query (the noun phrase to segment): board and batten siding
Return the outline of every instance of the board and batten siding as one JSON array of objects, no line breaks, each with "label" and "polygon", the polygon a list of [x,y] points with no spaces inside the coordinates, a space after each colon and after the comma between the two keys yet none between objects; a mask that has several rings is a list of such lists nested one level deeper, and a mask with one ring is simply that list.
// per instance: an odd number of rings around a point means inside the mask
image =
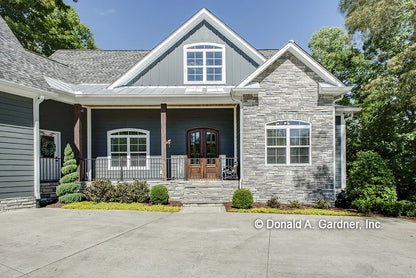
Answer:
[{"label": "board and batten siding", "polygon": [[[167,150],[169,158],[172,155],[186,155],[186,130],[197,127],[208,127],[220,130],[221,144],[220,153],[232,158],[234,155],[233,143],[234,145],[233,132],[233,108],[191,109],[169,109],[168,105],[167,114],[167,139],[171,139],[171,143]],[[92,109],[92,157],[107,157],[107,132],[111,130],[125,128],[133,128],[142,129],[150,131],[150,156],[160,156],[161,137],[160,136],[160,109],[128,109],[124,110],[118,109]]]},{"label": "board and batten siding", "polygon": [[33,140],[33,103],[32,99],[22,97],[0,92],[0,199],[20,197],[29,197],[34,195],[34,166],[33,157],[34,153]]},{"label": "board and batten siding", "polygon": [[225,46],[226,85],[237,85],[254,71],[259,65],[239,49],[206,21],[203,21],[187,34],[177,43],[162,55],[158,60],[153,63],[140,74],[131,81],[128,85],[143,86],[157,86],[166,85],[177,86],[184,85],[184,45],[196,43],[212,43],[221,44]]}]

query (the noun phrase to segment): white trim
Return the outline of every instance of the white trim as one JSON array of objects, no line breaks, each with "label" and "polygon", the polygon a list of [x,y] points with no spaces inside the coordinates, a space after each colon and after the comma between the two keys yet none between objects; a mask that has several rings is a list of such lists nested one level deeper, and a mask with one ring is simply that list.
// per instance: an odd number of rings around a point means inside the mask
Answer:
[{"label": "white trim", "polygon": [[[265,166],[299,166],[312,165],[312,157],[311,153],[312,145],[312,124],[306,121],[298,120],[290,119],[292,120],[278,120],[266,123],[265,126],[265,145],[264,143],[265,149]],[[267,130],[271,129],[282,129],[286,130],[286,142],[285,146],[281,146],[280,148],[285,148],[286,152],[286,159],[285,163],[268,163],[267,158],[267,151],[268,147],[267,142]],[[290,140],[290,135],[291,129],[309,129],[309,145],[297,145],[292,147],[309,147],[309,163],[290,163],[290,151],[291,147]],[[306,123],[309,125],[296,125],[268,126],[268,124],[276,122],[280,122],[281,121],[297,121],[302,123]],[[270,146],[271,147],[277,147],[275,146]]]},{"label": "white trim", "polygon": [[[333,108],[333,188],[334,196],[336,193],[336,184],[337,176],[336,178],[337,173],[336,168],[336,115],[335,106]],[[335,101],[334,100],[334,105],[335,105]]]},{"label": "white trim", "polygon": [[37,201],[41,199],[40,190],[40,137],[39,114],[39,108],[40,104],[45,100],[44,96],[40,96],[40,97],[33,99],[33,136],[34,158],[33,156],[34,162],[34,192],[35,198]]},{"label": "white trim", "polygon": [[255,71],[236,87],[238,88],[243,88],[251,82],[285,53],[288,51],[310,68],[328,83],[334,85],[338,87],[347,87],[332,74],[323,67],[300,47],[296,45],[293,41],[289,41],[286,45],[275,54]]},{"label": "white trim", "polygon": [[266,59],[253,47],[227,26],[209,11],[205,8],[200,10],[181,26],[158,45],[132,68],[110,85],[108,88],[112,89],[126,84],[161,55],[176,43],[176,42],[204,20],[220,31],[224,36],[232,42],[244,52],[252,58],[259,64],[262,64]]},{"label": "white trim", "polygon": [[55,151],[54,158],[62,158],[61,149],[61,132],[57,131],[41,129],[40,130],[39,132],[40,136],[50,136],[54,138],[54,142],[56,150]]},{"label": "white trim", "polygon": [[234,140],[233,145],[234,143],[234,153],[233,155],[235,159],[237,156],[237,117],[236,106],[234,106],[233,109],[233,126]]},{"label": "white trim", "polygon": [[[228,104],[224,105],[217,105],[207,106],[203,105],[199,106],[195,105],[185,106],[175,105],[169,106],[169,109],[199,109],[197,108],[206,109],[228,109],[236,107],[236,104]],[[85,106],[95,110],[104,109],[155,109],[160,110],[160,103],[159,105],[149,106],[118,106],[112,107],[114,106],[105,106],[95,107]]]},{"label": "white trim", "polygon": [[239,131],[240,137],[240,152],[239,157],[240,155],[240,176],[239,189],[243,188],[244,166],[244,162],[243,157],[244,159],[243,152],[243,134],[244,129],[243,120],[243,111],[244,113],[243,106],[243,101],[241,98],[240,105],[240,133]]},{"label": "white trim", "polygon": [[[149,168],[148,158],[150,157],[150,131],[142,129],[132,128],[123,128],[117,129],[107,131],[107,150],[108,166],[108,170],[120,170],[120,167],[111,167],[111,138],[128,138],[126,139],[134,138],[146,138],[146,166],[131,167],[130,162],[131,155],[130,150],[130,142],[128,139],[127,148],[127,165],[125,170],[148,170]],[[132,131],[136,132],[145,133],[145,135],[112,135],[113,133],[122,132],[124,131]]]},{"label": "white trim", "polygon": [[344,115],[340,115],[341,117],[341,163],[342,169],[341,174],[341,189],[345,189],[346,185],[346,128]]},{"label": "white trim", "polygon": [[[184,84],[226,84],[226,71],[225,46],[221,44],[213,43],[203,42],[201,43],[196,43],[188,44],[183,46],[183,62],[184,80]],[[187,69],[188,71],[187,56],[187,52],[203,52],[203,63],[202,67],[203,71],[202,76],[203,74],[203,81],[188,81],[188,76]],[[218,81],[216,80],[210,81],[206,80],[207,74],[206,56],[206,52],[221,52],[222,56],[222,63],[221,67],[222,75],[222,79]],[[219,47],[219,49],[189,49],[191,47],[200,45],[209,45]],[[216,68],[220,68],[217,65]],[[199,66],[194,66],[197,67]]]},{"label": "white trim", "polygon": [[91,162],[92,156],[92,128],[91,123],[92,119],[91,116],[92,112],[90,107],[87,107],[87,147],[88,173],[88,181],[91,181],[92,179],[92,160]]},{"label": "white trim", "polygon": [[56,93],[50,92],[43,90],[24,85],[23,85],[13,82],[0,79],[0,91],[7,93],[16,95],[29,98],[36,98],[41,96],[45,99],[53,97],[57,97],[59,95]]}]

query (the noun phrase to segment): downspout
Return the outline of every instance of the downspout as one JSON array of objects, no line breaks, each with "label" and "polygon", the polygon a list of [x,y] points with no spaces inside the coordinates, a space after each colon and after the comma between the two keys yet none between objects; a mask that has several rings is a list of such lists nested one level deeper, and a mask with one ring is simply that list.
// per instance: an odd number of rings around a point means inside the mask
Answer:
[{"label": "downspout", "polygon": [[42,95],[37,98],[33,99],[33,119],[34,151],[34,192],[36,203],[36,207],[40,209],[40,202],[41,198],[40,191],[40,134],[39,117],[39,113],[40,103],[44,102],[45,97]]},{"label": "downspout", "polygon": [[238,102],[240,107],[239,120],[239,126],[240,130],[239,135],[239,144],[240,166],[240,170],[239,189],[243,188],[242,187],[243,179],[243,135],[243,103],[242,98],[241,96],[241,100],[235,99],[233,97],[231,93],[231,99],[234,101]]}]

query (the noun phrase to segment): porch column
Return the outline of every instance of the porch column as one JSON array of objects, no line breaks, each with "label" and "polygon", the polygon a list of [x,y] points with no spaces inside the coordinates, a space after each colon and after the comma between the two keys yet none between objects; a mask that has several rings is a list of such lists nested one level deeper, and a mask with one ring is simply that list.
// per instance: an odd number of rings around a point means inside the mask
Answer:
[{"label": "porch column", "polygon": [[83,159],[82,150],[82,106],[79,104],[75,104],[74,107],[74,144],[75,148],[74,152],[75,154],[75,158],[78,159],[79,163],[77,170],[79,174],[79,178],[81,179],[82,178],[81,173],[82,175],[82,157]]},{"label": "porch column", "polygon": [[165,181],[167,180],[167,149],[166,145],[167,139],[167,132],[166,123],[167,119],[166,115],[167,111],[167,104],[161,104],[161,164],[162,176],[162,180]]},{"label": "porch column", "polygon": [[34,194],[36,202],[36,207],[40,209],[40,202],[41,198],[40,191],[40,136],[39,132],[40,132],[39,114],[40,105],[44,100],[44,96],[40,96],[40,97],[33,99],[33,135],[34,157]]}]

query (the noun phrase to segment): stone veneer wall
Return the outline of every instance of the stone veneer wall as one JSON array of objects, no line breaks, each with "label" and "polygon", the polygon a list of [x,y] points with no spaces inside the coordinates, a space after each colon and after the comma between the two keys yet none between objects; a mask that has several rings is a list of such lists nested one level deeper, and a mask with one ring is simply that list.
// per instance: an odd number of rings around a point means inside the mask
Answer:
[{"label": "stone veneer wall", "polygon": [[36,202],[34,197],[30,197],[22,197],[10,198],[0,199],[0,211],[5,211],[18,209],[27,208],[35,208],[36,206]]},{"label": "stone veneer wall", "polygon": [[[252,191],[255,201],[266,201],[276,194],[284,201],[295,199],[305,203],[311,203],[317,198],[334,199],[334,107],[332,97],[318,97],[318,83],[323,80],[291,54],[286,53],[257,78],[254,82],[258,82],[264,91],[257,94],[245,95],[243,101],[243,187]],[[311,122],[311,165],[265,165],[265,124],[279,120],[298,120]]]}]

